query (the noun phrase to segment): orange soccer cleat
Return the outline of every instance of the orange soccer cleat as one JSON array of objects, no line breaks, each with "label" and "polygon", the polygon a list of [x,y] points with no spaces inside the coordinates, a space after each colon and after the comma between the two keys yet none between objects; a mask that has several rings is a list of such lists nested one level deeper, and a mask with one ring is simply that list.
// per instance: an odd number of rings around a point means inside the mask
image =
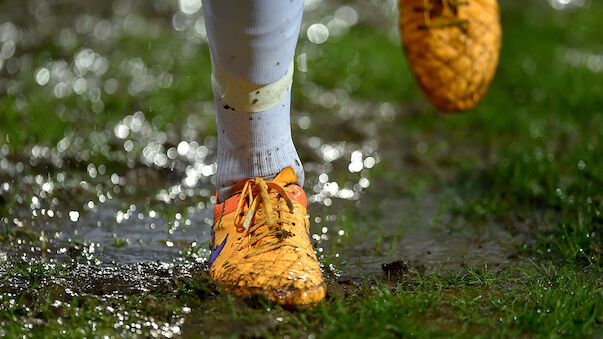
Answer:
[{"label": "orange soccer cleat", "polygon": [[413,74],[429,100],[438,108],[447,111],[460,111],[473,108],[484,96],[494,75],[498,62],[501,43],[501,31],[499,9],[497,0],[399,0],[400,14],[400,28],[403,44],[409,60]]},{"label": "orange soccer cleat", "polygon": [[326,296],[326,288],[318,261],[310,242],[306,196],[302,188],[295,183],[297,179],[295,172],[291,167],[287,167],[272,180],[268,181],[261,178],[247,178],[238,182],[233,189],[234,195],[222,203],[216,205],[214,211],[214,222],[210,244],[211,250],[209,276],[224,286],[234,295],[241,296],[260,294],[284,306],[304,308],[318,303]]}]

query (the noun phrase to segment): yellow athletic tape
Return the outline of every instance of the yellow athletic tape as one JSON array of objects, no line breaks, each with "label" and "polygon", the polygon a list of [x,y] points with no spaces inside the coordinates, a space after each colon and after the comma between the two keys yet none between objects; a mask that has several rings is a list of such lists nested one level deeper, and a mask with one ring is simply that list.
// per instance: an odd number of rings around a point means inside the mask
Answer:
[{"label": "yellow athletic tape", "polygon": [[254,113],[267,110],[275,106],[283,100],[288,93],[291,86],[294,69],[293,61],[291,61],[287,73],[280,79],[275,82],[265,85],[258,85],[237,79],[228,74],[219,67],[216,63],[212,62],[212,81],[214,89],[216,92],[228,106],[238,111]]}]

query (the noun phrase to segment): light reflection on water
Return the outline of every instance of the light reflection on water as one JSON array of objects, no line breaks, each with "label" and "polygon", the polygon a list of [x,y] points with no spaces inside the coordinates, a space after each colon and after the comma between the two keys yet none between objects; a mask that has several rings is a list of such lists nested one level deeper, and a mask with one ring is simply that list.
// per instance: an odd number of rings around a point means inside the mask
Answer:
[{"label": "light reflection on water", "polygon": [[557,10],[562,10],[576,8],[585,6],[586,4],[589,0],[548,0],[550,6]]}]

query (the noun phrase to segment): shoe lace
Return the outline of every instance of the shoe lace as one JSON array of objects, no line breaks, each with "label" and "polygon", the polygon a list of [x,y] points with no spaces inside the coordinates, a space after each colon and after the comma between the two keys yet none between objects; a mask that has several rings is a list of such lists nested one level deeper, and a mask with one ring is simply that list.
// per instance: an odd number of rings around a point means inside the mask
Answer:
[{"label": "shoe lace", "polygon": [[[458,7],[468,5],[468,1],[458,0],[423,0],[423,7],[419,7],[415,8],[415,11],[423,12],[424,14],[425,25],[420,27],[424,29],[429,29],[449,27],[454,26],[461,26],[467,24],[468,20],[458,19]],[[432,3],[432,1],[439,2],[441,3],[441,9]]]},{"label": "shoe lace", "polygon": [[[294,206],[284,187],[274,182],[267,181],[260,177],[253,179],[247,179],[242,189],[235,213],[235,218],[234,223],[238,230],[246,232],[249,239],[248,243],[250,248],[262,240],[268,237],[276,239],[276,242],[267,241],[255,248],[244,256],[246,258],[288,245],[294,246],[296,245],[285,240],[293,234],[282,227],[285,224],[293,225],[293,222],[281,216],[282,212],[294,213]],[[252,224],[254,217],[260,208],[266,216],[259,220]],[[283,208],[280,199],[284,199],[286,203],[287,209]],[[246,206],[248,210],[246,214],[244,213]],[[274,199],[271,201],[271,193]]]}]

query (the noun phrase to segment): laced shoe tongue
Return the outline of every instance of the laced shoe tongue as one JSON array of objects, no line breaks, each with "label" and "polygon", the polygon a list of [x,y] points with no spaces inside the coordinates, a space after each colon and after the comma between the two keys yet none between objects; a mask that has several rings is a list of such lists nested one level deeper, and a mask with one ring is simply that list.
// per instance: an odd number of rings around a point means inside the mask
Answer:
[{"label": "laced shoe tongue", "polygon": [[[297,177],[295,172],[291,166],[288,166],[281,171],[275,178],[271,180],[267,180],[278,184],[282,186],[285,186],[289,184],[297,182]],[[234,186],[232,190],[232,194],[236,194],[240,192],[243,188],[245,184],[248,180],[253,180],[253,178],[246,178],[241,180]]]},{"label": "laced shoe tongue", "polygon": [[269,180],[283,186],[285,186],[288,184],[297,182],[297,177],[295,172],[291,166],[284,168],[273,180]]},{"label": "laced shoe tongue", "polygon": [[240,229],[248,230],[254,231],[257,227],[261,227],[263,223],[256,223],[256,228],[250,228],[253,218],[259,215],[265,215],[259,219],[264,219],[270,228],[275,227],[277,223],[281,223],[284,221],[275,218],[275,212],[280,216],[280,210],[275,208],[278,204],[273,206],[280,196],[284,200],[290,213],[293,213],[295,207],[284,186],[290,183],[296,182],[297,178],[294,170],[290,167],[286,167],[272,180],[267,181],[261,177],[251,178],[246,178],[238,182],[233,189],[234,194],[240,193],[237,204],[235,220],[235,226]]}]

